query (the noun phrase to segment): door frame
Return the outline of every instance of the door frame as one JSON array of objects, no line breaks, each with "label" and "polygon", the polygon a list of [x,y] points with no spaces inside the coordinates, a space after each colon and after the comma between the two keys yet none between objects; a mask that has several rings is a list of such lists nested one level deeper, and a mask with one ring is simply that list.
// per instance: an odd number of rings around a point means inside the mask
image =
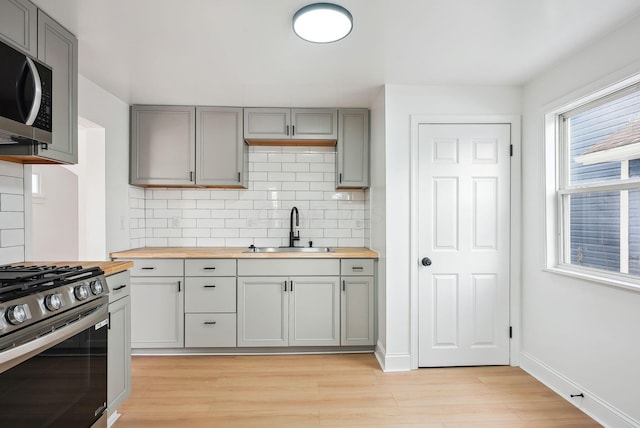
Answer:
[{"label": "door frame", "polygon": [[510,124],[510,135],[513,154],[511,158],[510,179],[510,245],[509,312],[512,335],[509,348],[509,360],[511,366],[518,366],[520,359],[521,331],[521,175],[521,115],[454,115],[448,116],[426,115],[411,115],[411,129],[410,202],[410,260],[414,261],[410,263],[410,313],[411,326],[410,330],[411,368],[418,369],[418,357],[419,325],[418,319],[419,303],[418,295],[419,289],[419,266],[420,256],[418,246],[418,196],[419,182],[418,178],[419,166],[419,127],[423,124],[449,124],[453,125],[474,124]]}]

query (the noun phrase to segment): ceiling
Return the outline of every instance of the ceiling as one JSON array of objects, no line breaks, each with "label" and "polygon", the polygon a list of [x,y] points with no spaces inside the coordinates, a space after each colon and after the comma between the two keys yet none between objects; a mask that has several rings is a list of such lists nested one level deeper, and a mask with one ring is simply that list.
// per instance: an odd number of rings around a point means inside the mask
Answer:
[{"label": "ceiling", "polygon": [[601,37],[640,12],[640,0],[335,0],[354,16],[354,29],[346,39],[327,45],[311,44],[300,39],[291,31],[291,16],[310,0],[34,0],[37,5],[75,34],[79,40],[79,70],[81,74],[128,103],[263,106],[367,106],[382,84],[520,85],[572,51]]}]

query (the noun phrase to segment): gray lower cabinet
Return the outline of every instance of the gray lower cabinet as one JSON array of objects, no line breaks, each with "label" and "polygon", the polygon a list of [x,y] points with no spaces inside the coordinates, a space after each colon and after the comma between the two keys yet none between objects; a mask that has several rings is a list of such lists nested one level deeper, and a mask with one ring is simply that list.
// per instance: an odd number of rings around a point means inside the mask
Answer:
[{"label": "gray lower cabinet", "polygon": [[268,259],[253,260],[239,259],[238,264],[238,331],[237,346],[242,347],[295,346],[336,346],[340,344],[340,311],[339,260],[335,259],[310,260]]},{"label": "gray lower cabinet", "polygon": [[248,179],[247,175],[248,167],[247,146],[242,136],[243,108],[175,106],[133,105],[131,109],[131,136],[130,183],[134,185],[147,186],[186,186],[229,187],[242,188],[247,186]]},{"label": "gray lower cabinet", "polygon": [[336,150],[337,154],[336,159],[337,164],[336,171],[336,188],[340,189],[345,188],[365,188],[369,186],[369,113],[368,109],[340,109],[338,113],[339,131]]},{"label": "gray lower cabinet", "polygon": [[131,270],[131,311],[132,315],[131,336],[131,348],[184,348],[184,259],[133,259],[134,266]]},{"label": "gray lower cabinet", "polygon": [[185,347],[205,347],[209,348],[222,347],[236,347],[236,259],[186,259],[185,266]]},{"label": "gray lower cabinet", "polygon": [[130,184],[144,186],[148,185],[187,186],[195,184],[195,107],[189,106],[159,106],[135,105],[131,108],[131,131]]},{"label": "gray lower cabinet", "polygon": [[336,140],[338,133],[337,110],[325,108],[314,109],[310,108],[244,108],[244,138],[250,140]]},{"label": "gray lower cabinet", "polygon": [[131,393],[131,316],[130,279],[129,272],[126,271],[106,277],[106,281],[110,291],[109,301],[108,359],[107,410],[109,417],[115,413],[117,409]]},{"label": "gray lower cabinet", "polygon": [[335,346],[340,344],[339,334],[340,306],[339,277],[317,276],[319,277],[238,277],[238,346],[255,346],[259,347],[278,346]]},{"label": "gray lower cabinet", "polygon": [[34,57],[37,57],[37,15],[38,11],[36,6],[27,0],[2,0],[0,3],[0,40],[1,40],[29,54]]},{"label": "gray lower cabinet", "polygon": [[341,345],[346,346],[373,345],[375,341],[374,302],[375,285],[374,276],[374,261],[370,259],[341,259],[341,286],[342,290],[341,301]]}]

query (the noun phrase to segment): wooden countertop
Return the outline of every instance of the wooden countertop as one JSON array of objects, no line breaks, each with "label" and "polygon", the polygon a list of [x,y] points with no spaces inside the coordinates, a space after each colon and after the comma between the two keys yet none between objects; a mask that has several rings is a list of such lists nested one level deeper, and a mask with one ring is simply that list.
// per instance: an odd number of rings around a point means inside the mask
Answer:
[{"label": "wooden countertop", "polygon": [[247,247],[143,247],[129,250],[120,251],[111,253],[110,257],[115,259],[144,258],[259,258],[367,258],[378,259],[378,253],[367,248],[356,248],[336,247],[334,252],[320,253],[300,253],[294,252],[272,253],[246,253]]},{"label": "wooden countertop", "polygon": [[42,265],[71,266],[96,267],[95,266],[100,267],[104,272],[105,276],[111,275],[133,268],[133,262],[129,261],[57,261],[53,262],[49,261],[31,261],[29,262],[14,263],[14,265],[23,265],[25,266]]}]

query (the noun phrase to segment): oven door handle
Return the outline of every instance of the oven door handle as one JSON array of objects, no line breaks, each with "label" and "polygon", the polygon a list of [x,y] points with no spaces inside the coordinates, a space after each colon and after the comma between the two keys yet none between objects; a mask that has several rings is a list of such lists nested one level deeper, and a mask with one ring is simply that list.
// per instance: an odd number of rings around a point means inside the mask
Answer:
[{"label": "oven door handle", "polygon": [[104,310],[99,309],[95,312],[79,320],[59,329],[26,343],[13,348],[8,349],[0,353],[0,374],[38,354],[99,323],[107,319],[106,305],[103,305]]}]

